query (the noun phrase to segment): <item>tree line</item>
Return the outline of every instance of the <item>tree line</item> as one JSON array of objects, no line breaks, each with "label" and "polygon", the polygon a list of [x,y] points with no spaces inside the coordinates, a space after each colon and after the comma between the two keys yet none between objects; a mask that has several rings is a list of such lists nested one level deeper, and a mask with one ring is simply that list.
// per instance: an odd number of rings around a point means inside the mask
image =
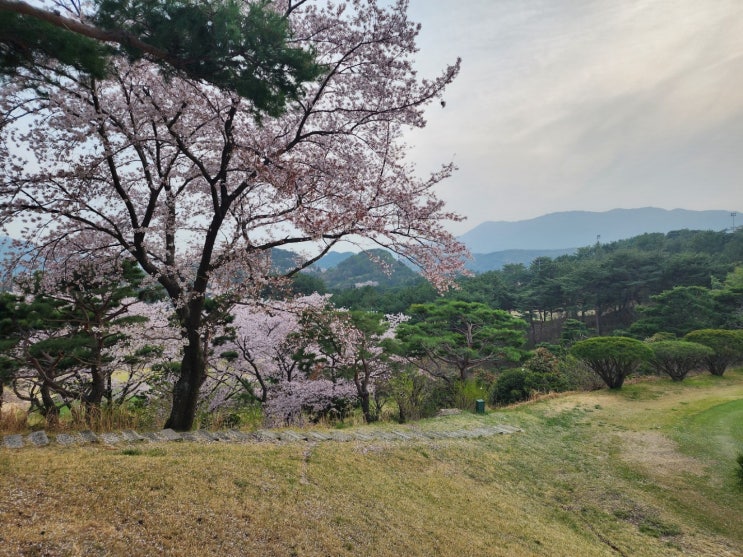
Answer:
[{"label": "tree line", "polygon": [[[647,293],[648,303],[634,308],[637,318],[626,327],[601,336],[592,328],[596,316],[554,311],[545,321],[558,323],[558,336],[538,345],[528,342],[534,323],[514,305],[499,308],[481,301],[499,292],[487,287],[498,273],[461,279],[460,287],[441,297],[429,284],[406,289],[410,296],[424,294],[401,312],[389,313],[339,307],[335,294],[297,293],[289,283],[243,299],[206,299],[203,317],[206,377],[200,388],[197,409],[202,416],[219,411],[258,407],[267,423],[277,425],[322,419],[342,420],[357,407],[367,423],[381,418],[385,405],[402,421],[432,414],[439,408],[454,406],[471,409],[476,399],[488,399],[494,404],[508,404],[541,392],[606,387],[620,388],[627,376],[638,371],[664,374],[679,382],[692,370],[705,368],[717,376],[743,358],[743,340],[739,319],[743,311],[743,267],[735,266],[720,280],[711,275],[709,286],[675,286],[658,294]],[[16,394],[51,422],[58,420],[61,409],[82,406],[92,420],[104,405],[173,404],[170,393],[179,376],[182,342],[177,315],[162,287],[148,279],[133,259],[124,259],[115,268],[78,264],[64,274],[39,271],[16,279],[16,291],[3,293],[0,303],[0,373]],[[529,270],[544,271],[544,260],[522,270],[523,290],[530,291]],[[625,254],[626,250],[607,246],[606,253]],[[668,255],[671,262],[694,254]],[[730,266],[720,261],[720,274]],[[637,275],[634,284],[642,284],[644,277]],[[734,236],[719,236],[726,243]],[[572,259],[580,264],[582,253]]]},{"label": "tree line", "polygon": [[[451,299],[480,303],[517,314],[529,324],[529,341],[532,346],[558,340],[568,319],[579,320],[595,335],[620,333],[643,339],[663,330],[681,336],[692,330],[711,327],[736,328],[743,327],[741,265],[743,261],[743,231],[725,232],[681,230],[665,234],[653,233],[603,245],[596,245],[579,249],[576,254],[556,258],[540,257],[527,266],[522,264],[506,265],[501,269],[459,279],[456,288],[445,295]],[[413,303],[431,302],[437,298],[437,292],[422,280],[414,285],[389,289],[368,286],[363,288],[334,291],[333,300],[340,307],[388,312],[405,311]]]}]

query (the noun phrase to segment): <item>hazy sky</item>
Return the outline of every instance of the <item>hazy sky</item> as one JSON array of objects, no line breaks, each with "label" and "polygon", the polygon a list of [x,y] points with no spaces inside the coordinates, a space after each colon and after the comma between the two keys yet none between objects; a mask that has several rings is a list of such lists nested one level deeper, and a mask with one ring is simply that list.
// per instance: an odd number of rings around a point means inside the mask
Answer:
[{"label": "hazy sky", "polygon": [[458,3],[440,0],[411,0],[410,17],[423,25],[419,42],[418,67],[423,75],[432,75],[459,56],[463,59],[461,74],[445,95],[447,107],[433,106],[427,110],[428,126],[408,136],[420,174],[436,168],[439,163],[453,159],[460,170],[438,190],[448,207],[469,218],[449,228],[458,235],[487,220],[521,220],[556,211],[646,207],[743,210],[743,0],[470,0]]}]

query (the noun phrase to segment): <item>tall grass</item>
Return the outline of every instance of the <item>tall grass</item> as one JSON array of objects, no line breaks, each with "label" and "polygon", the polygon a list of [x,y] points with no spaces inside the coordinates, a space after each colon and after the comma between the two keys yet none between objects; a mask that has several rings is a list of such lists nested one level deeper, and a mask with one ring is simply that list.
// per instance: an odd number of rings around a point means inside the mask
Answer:
[{"label": "tall grass", "polygon": [[77,431],[85,429],[90,429],[97,432],[104,432],[117,430],[140,429],[147,421],[144,413],[125,405],[105,405],[95,408],[87,408],[82,405],[73,405],[70,411],[68,419],[59,422],[58,430],[70,430]]},{"label": "tall grass", "polygon": [[16,408],[11,407],[0,411],[0,432],[7,434],[13,434],[22,433],[28,430],[28,414],[26,411]]},{"label": "tall grass", "polygon": [[98,408],[91,409],[79,404],[73,404],[71,408],[64,408],[58,416],[46,418],[37,412],[30,412],[24,409],[16,408],[5,410],[0,413],[0,433],[7,434],[24,433],[31,430],[42,429],[55,433],[60,432],[85,430],[89,429],[97,432],[116,431],[131,429],[148,429],[152,427],[151,418],[146,412],[126,405],[104,405]]}]

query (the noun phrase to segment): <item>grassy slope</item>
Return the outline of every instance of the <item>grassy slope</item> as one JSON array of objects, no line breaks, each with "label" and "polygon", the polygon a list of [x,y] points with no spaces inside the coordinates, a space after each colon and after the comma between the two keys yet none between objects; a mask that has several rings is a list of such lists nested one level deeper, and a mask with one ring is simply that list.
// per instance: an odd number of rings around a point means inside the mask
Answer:
[{"label": "grassy slope", "polygon": [[570,394],[482,416],[466,415],[431,420],[410,427],[451,429],[489,423],[506,423],[523,427],[524,433],[471,440],[223,445],[142,445],[133,450],[98,447],[0,450],[0,555],[408,555],[743,555],[743,490],[736,481],[734,457],[743,447],[743,370],[718,378],[700,375],[679,385],[663,380],[627,385],[622,391]]}]

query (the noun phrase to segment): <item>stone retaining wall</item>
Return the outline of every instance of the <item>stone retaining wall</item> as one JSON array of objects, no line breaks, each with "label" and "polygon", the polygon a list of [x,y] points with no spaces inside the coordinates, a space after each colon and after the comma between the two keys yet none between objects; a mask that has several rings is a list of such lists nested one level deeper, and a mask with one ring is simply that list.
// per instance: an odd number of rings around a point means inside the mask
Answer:
[{"label": "stone retaining wall", "polygon": [[95,444],[101,444],[109,446],[126,445],[139,443],[196,442],[202,443],[221,442],[243,443],[254,442],[323,442],[372,441],[376,440],[393,441],[404,441],[434,439],[454,439],[486,437],[501,434],[509,434],[522,431],[518,428],[506,425],[495,425],[467,430],[459,429],[446,431],[409,429],[349,431],[329,431],[325,432],[293,430],[261,430],[251,433],[247,433],[236,430],[210,431],[203,430],[181,433],[168,429],[155,432],[145,432],[141,433],[131,430],[97,434],[89,430],[71,433],[61,433],[51,436],[44,431],[37,431],[27,435],[4,435],[2,446],[7,449],[19,449],[25,447],[42,447],[54,444],[61,446],[77,446]]}]

